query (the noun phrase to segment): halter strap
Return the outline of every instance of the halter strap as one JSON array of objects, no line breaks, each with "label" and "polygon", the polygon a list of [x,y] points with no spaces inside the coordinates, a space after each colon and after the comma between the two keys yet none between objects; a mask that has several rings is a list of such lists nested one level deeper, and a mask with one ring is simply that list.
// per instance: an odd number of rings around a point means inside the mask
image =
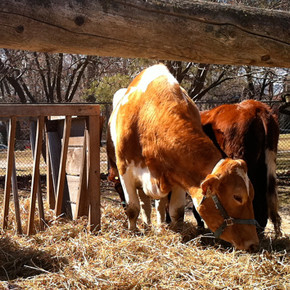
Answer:
[{"label": "halter strap", "polygon": [[[242,224],[255,225],[256,227],[260,227],[259,223],[254,219],[239,219],[233,218],[229,216],[216,195],[211,195],[211,197],[214,203],[216,208],[217,208],[224,219],[223,223],[220,226],[214,233],[215,238],[219,238],[225,229],[226,227],[231,226],[235,224]],[[203,202],[203,201],[208,197],[204,196],[200,204],[200,206]]]}]

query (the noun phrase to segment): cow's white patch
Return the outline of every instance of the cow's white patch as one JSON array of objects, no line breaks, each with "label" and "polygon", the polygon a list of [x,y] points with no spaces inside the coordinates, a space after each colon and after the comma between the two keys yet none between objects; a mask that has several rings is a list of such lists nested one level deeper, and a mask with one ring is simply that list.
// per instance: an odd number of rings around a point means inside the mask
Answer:
[{"label": "cow's white patch", "polygon": [[127,88],[122,88],[120,89],[114,94],[113,99],[113,109],[115,109],[117,105],[120,101],[125,95],[127,90]]},{"label": "cow's white patch", "polygon": [[143,92],[145,92],[146,91],[148,86],[152,81],[161,76],[166,76],[170,85],[178,84],[177,80],[176,80],[166,67],[165,65],[159,64],[160,65],[155,65],[145,70],[139,83],[138,84],[138,89],[139,89]]},{"label": "cow's white patch", "polygon": [[132,93],[138,89],[138,87],[129,87],[129,90],[128,91],[121,100],[120,105],[124,105],[129,101],[129,97]]},{"label": "cow's white patch", "polygon": [[132,173],[132,177],[136,180],[136,184],[140,184],[145,194],[149,196],[154,199],[159,199],[165,197],[168,193],[165,194],[161,192],[159,185],[158,186],[157,181],[152,175],[148,168],[146,167],[143,168],[139,166],[136,166],[134,162],[131,162],[128,167],[127,170],[128,170]]},{"label": "cow's white patch", "polygon": [[275,152],[268,149],[266,149],[265,154],[265,162],[267,166],[267,178],[269,179],[270,176],[276,177],[276,154]]},{"label": "cow's white patch", "polygon": [[212,174],[216,173],[216,172],[218,169],[222,164],[225,160],[226,159],[221,159],[215,166],[212,171]]},{"label": "cow's white patch", "polygon": [[116,148],[117,134],[117,127],[116,129],[117,121],[117,113],[120,106],[120,103],[118,103],[117,106],[117,108],[115,108],[111,116],[110,121],[110,129],[109,127],[110,131],[112,140],[115,148]]},{"label": "cow's white patch", "polygon": [[192,198],[193,204],[196,209],[198,208],[200,204],[199,203],[197,199],[198,198]]},{"label": "cow's white patch", "polygon": [[112,140],[115,147],[116,147],[117,135],[117,117],[120,106],[125,104],[128,102],[128,98],[130,94],[136,90],[136,88],[134,87],[130,87],[128,91],[128,89],[124,88],[121,89],[116,92],[113,98],[113,111],[111,115],[110,122],[110,131]]},{"label": "cow's white patch", "polygon": [[249,185],[250,187],[249,183],[250,181],[248,176],[246,172],[240,168],[238,168],[237,167],[236,172],[244,181],[247,189],[248,196],[249,194]]}]

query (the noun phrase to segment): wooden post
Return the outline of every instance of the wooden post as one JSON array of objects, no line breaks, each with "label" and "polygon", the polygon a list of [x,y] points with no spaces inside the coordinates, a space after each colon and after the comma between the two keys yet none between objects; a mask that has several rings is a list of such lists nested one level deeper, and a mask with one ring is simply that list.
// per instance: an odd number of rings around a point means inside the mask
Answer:
[{"label": "wooden post", "polygon": [[52,173],[51,159],[50,156],[49,147],[48,134],[46,131],[46,161],[47,165],[46,169],[47,181],[47,199],[49,206],[50,209],[55,209],[55,193],[53,184]]},{"label": "wooden post", "polygon": [[90,202],[89,221],[90,228],[91,232],[100,230],[100,144],[100,123],[99,116],[94,115],[88,117],[88,125],[87,123],[88,131],[87,135],[88,143],[88,194]]},{"label": "wooden post", "polygon": [[11,188],[11,181],[13,165],[14,155],[15,140],[16,126],[16,117],[11,117],[9,123],[9,136],[8,145],[7,162],[6,177],[5,181],[4,200],[3,221],[3,228],[7,228],[8,219],[9,207],[10,196]]},{"label": "wooden post", "polygon": [[21,218],[20,214],[19,197],[18,192],[17,177],[16,170],[15,157],[13,154],[13,160],[12,179],[12,189],[14,202],[15,214],[17,229],[17,233],[21,235],[23,233],[22,231]]},{"label": "wooden post", "polygon": [[42,136],[44,125],[44,116],[40,116],[38,119],[37,127],[36,140],[36,145],[34,157],[33,172],[31,191],[30,207],[29,214],[28,223],[27,234],[29,235],[33,233],[34,219],[35,209],[36,197],[38,189],[39,183],[39,168],[40,158],[42,143]]},{"label": "wooden post", "polygon": [[67,157],[68,145],[71,127],[71,116],[66,116],[63,135],[62,150],[60,163],[60,167],[58,179],[57,193],[56,202],[55,213],[57,217],[61,214],[62,210],[63,192],[64,194],[65,178],[66,173],[65,170]]},{"label": "wooden post", "polygon": [[[42,196],[41,185],[40,177],[39,175],[38,182],[37,197],[38,201],[38,205],[40,222],[40,229],[43,230],[44,230],[44,222],[45,218],[44,213],[44,209]],[[35,149],[36,129],[36,122],[37,121],[33,120],[31,121],[30,122],[30,140],[33,158],[34,158],[35,150]],[[40,137],[42,142],[42,135],[43,129],[42,127],[41,136],[38,137]]]}]

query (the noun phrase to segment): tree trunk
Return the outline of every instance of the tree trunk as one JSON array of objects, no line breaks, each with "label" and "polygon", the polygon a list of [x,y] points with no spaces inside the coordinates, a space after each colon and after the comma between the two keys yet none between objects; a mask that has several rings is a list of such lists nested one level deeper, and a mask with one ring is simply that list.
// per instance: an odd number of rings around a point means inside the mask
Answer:
[{"label": "tree trunk", "polygon": [[49,52],[61,52],[107,56],[132,57],[140,57],[181,61],[191,61],[199,63],[290,67],[290,12],[241,7],[205,2],[194,2],[182,0],[119,0],[97,0],[93,1],[75,0],[66,1],[60,0],[47,0],[43,1],[27,0],[0,0],[0,47]]}]

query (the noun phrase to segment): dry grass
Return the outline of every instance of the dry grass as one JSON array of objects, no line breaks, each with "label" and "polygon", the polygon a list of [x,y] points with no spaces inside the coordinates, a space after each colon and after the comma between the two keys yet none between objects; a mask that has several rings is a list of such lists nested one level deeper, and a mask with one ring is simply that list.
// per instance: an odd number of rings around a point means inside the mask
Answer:
[{"label": "dry grass", "polygon": [[[217,242],[206,236],[205,231],[202,236],[196,231],[191,214],[187,214],[183,233],[176,233],[165,227],[158,230],[153,226],[152,230],[145,231],[143,225],[139,222],[140,234],[134,234],[126,230],[126,217],[119,203],[116,194],[106,189],[102,199],[102,230],[96,235],[89,234],[86,229],[86,219],[81,219],[74,221],[54,220],[52,212],[48,210],[46,215],[48,227],[45,231],[29,237],[16,235],[14,230],[13,209],[10,213],[9,230],[1,233],[0,244],[0,287],[12,289],[145,289],[153,288],[160,289],[186,289],[190,288],[221,289],[290,289],[290,263],[289,220],[283,223],[284,237],[277,240],[272,239],[274,235],[270,227],[258,253],[252,254],[236,250],[223,243]],[[21,210],[25,221],[27,218],[28,200],[23,196],[21,200]]]}]

